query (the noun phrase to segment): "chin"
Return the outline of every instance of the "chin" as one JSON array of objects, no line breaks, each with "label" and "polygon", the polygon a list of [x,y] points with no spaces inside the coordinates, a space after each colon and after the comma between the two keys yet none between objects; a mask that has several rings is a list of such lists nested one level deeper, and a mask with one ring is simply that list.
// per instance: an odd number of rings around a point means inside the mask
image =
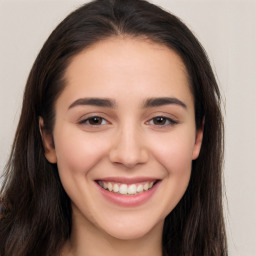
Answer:
[{"label": "chin", "polygon": [[121,230],[113,230],[115,231],[110,231],[109,234],[110,235],[115,238],[121,240],[136,240],[141,238],[145,236],[149,233],[149,230],[125,230],[127,231]]},{"label": "chin", "polygon": [[155,233],[158,229],[161,234],[163,229],[164,220],[163,220],[159,222],[154,224],[147,222],[139,221],[127,222],[127,226],[125,223],[118,223],[114,225],[104,227],[104,231],[109,235],[117,239],[122,240],[134,240],[142,238],[146,236],[150,236],[151,234]]}]

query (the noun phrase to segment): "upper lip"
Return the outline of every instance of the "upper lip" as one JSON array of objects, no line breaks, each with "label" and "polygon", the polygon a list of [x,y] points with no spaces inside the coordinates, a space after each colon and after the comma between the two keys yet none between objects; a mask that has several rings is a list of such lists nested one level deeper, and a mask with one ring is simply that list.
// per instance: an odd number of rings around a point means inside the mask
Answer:
[{"label": "upper lip", "polygon": [[127,184],[132,184],[146,182],[150,182],[160,180],[159,178],[151,177],[106,177],[98,179],[94,180],[96,181],[100,181],[111,182]]}]

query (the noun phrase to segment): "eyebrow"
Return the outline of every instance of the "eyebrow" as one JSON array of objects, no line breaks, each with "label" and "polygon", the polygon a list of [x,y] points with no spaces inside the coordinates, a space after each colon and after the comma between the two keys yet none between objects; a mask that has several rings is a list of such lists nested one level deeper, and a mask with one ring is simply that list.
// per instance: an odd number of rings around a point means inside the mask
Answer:
[{"label": "eyebrow", "polygon": [[114,108],[116,105],[114,101],[109,99],[101,98],[81,98],[75,101],[70,105],[68,109],[70,109],[76,106],[87,105],[102,107],[105,107]]},{"label": "eyebrow", "polygon": [[158,98],[150,98],[146,100],[143,107],[146,108],[155,107],[164,106],[162,105],[167,105],[171,104],[178,105],[186,109],[187,107],[185,103],[178,99],[174,97],[162,97]]},{"label": "eyebrow", "polygon": [[[68,109],[70,109],[76,106],[90,105],[92,106],[105,107],[112,108],[116,107],[116,103],[113,100],[105,98],[82,98],[78,99],[71,104]],[[150,98],[146,100],[143,106],[143,108],[157,107],[171,104],[178,105],[186,109],[187,107],[185,103],[178,99],[174,97],[161,97],[159,98]]]}]

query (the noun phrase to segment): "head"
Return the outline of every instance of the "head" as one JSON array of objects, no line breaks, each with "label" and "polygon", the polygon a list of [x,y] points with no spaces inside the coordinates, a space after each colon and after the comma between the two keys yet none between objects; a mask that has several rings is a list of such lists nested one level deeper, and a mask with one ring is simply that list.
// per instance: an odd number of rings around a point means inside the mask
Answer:
[{"label": "head", "polygon": [[[69,237],[71,230],[71,203],[61,183],[56,162],[41,136],[48,137],[48,146],[55,149],[54,131],[56,122],[56,103],[67,87],[67,72],[72,64],[82,52],[109,40],[127,40],[131,42],[145,43],[168,49],[179,59],[184,67],[190,93],[193,99],[195,131],[203,133],[203,139],[200,143],[200,149],[193,160],[188,184],[180,201],[175,204],[165,219],[163,241],[163,250],[167,252],[171,248],[178,253],[182,252],[186,253],[191,252],[200,254],[199,248],[210,254],[212,249],[207,247],[207,243],[202,242],[201,236],[210,236],[209,240],[218,240],[223,234],[224,230],[219,228],[222,224],[221,193],[221,169],[223,148],[222,119],[220,109],[220,93],[207,57],[202,47],[192,33],[178,18],[147,2],[130,0],[107,0],[103,1],[95,1],[84,6],[69,15],[53,32],[45,43],[36,60],[29,76],[25,91],[21,116],[9,165],[13,172],[10,182],[5,184],[5,193],[14,212],[21,216],[20,209],[25,205],[31,209],[32,220],[30,225],[41,226],[42,237],[49,235],[55,238],[63,233],[58,246]],[[14,190],[22,182],[21,197],[18,204]],[[43,228],[46,222],[50,225],[48,230]],[[25,224],[27,216],[22,218]]]}]

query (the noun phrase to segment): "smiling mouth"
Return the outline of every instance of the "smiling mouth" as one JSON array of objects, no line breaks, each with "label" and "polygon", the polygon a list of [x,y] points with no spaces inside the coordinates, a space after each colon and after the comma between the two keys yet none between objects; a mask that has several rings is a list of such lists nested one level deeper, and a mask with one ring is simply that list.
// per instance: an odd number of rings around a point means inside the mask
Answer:
[{"label": "smiling mouth", "polygon": [[139,183],[130,184],[111,182],[101,181],[97,181],[98,184],[104,189],[110,192],[123,195],[136,195],[147,191],[151,189],[157,182],[157,180],[153,181],[147,181]]}]

